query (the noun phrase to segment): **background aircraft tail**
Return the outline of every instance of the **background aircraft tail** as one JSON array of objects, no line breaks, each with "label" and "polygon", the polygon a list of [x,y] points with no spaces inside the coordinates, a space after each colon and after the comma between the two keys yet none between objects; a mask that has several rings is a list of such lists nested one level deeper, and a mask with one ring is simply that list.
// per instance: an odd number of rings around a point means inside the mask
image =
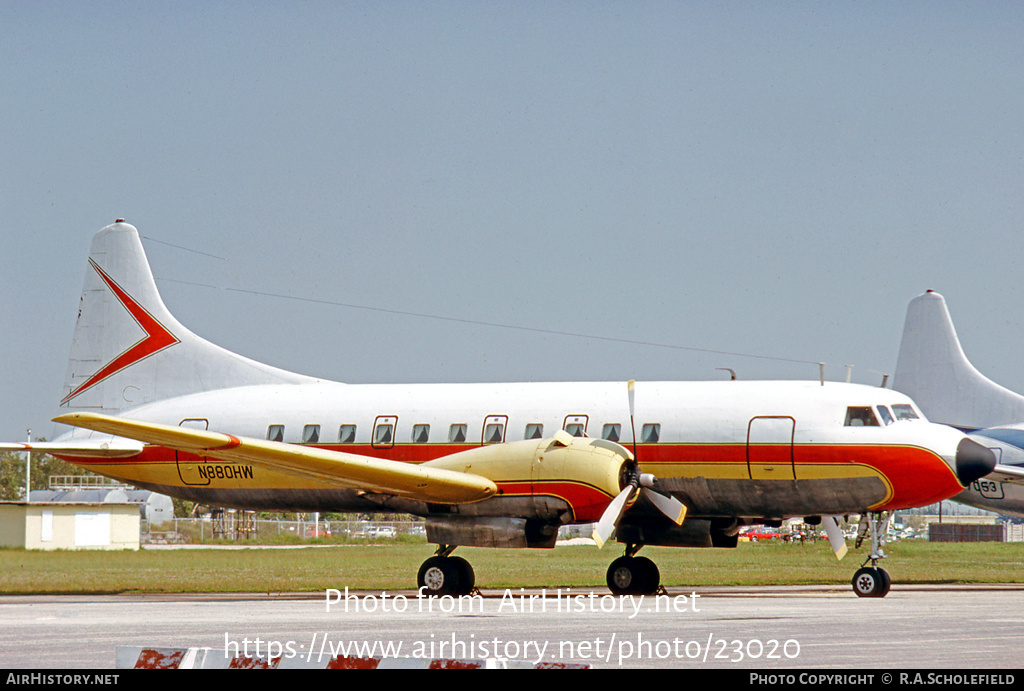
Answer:
[{"label": "background aircraft tail", "polygon": [[160,297],[136,228],[120,220],[96,234],[92,243],[61,402],[62,407],[112,413],[155,401],[203,391],[256,384],[301,383],[315,380],[256,362],[230,352],[191,333],[170,314]]},{"label": "background aircraft tail", "polygon": [[1024,397],[993,382],[983,375],[969,362],[962,349],[943,297],[931,290],[912,300],[908,309],[892,388],[911,397],[931,421],[951,425],[967,431],[1016,423],[1024,421]]}]

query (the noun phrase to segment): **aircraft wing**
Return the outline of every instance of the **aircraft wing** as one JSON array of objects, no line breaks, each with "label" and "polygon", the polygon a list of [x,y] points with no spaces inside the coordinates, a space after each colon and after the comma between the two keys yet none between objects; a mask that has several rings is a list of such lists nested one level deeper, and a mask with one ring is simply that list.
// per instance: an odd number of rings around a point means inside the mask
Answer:
[{"label": "aircraft wing", "polygon": [[142,451],[144,444],[133,439],[116,438],[112,437],[108,439],[92,439],[64,442],[0,443],[0,451],[31,452],[38,452],[59,455],[63,454],[81,457],[100,458],[124,458],[138,455]]},{"label": "aircraft wing", "polygon": [[1015,465],[997,464],[993,472],[983,478],[989,480],[1014,484],[1024,484],[1024,467]]},{"label": "aircraft wing", "polygon": [[94,430],[202,456],[211,456],[225,461],[247,463],[271,470],[348,488],[360,489],[425,501],[448,504],[470,503],[486,499],[497,492],[497,487],[490,479],[464,472],[420,466],[348,453],[220,433],[140,421],[93,413],[70,413],[53,418],[56,422]]}]

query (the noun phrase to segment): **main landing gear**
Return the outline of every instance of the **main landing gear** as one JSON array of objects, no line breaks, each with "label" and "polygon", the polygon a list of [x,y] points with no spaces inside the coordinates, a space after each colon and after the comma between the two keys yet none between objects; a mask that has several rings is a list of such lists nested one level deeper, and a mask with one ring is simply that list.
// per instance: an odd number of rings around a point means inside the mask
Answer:
[{"label": "main landing gear", "polygon": [[[891,581],[887,571],[877,566],[877,562],[885,557],[883,549],[885,542],[885,537],[891,517],[887,512],[870,512],[862,518],[855,546],[859,548],[864,539],[870,534],[871,542],[871,554],[854,576],[852,580],[853,589],[858,597],[884,597],[890,590]],[[872,566],[867,566],[869,561]]]},{"label": "main landing gear", "polygon": [[630,545],[626,546],[625,554],[612,562],[608,569],[606,581],[609,589],[615,595],[653,595],[660,592],[660,572],[653,561],[645,557],[636,557],[635,555],[643,545]]},{"label": "main landing gear", "polygon": [[447,595],[451,596],[468,595],[474,592],[475,586],[475,573],[469,562],[462,558],[450,556],[456,547],[455,545],[439,545],[438,549],[433,557],[428,558],[420,567],[417,577],[418,593],[425,596],[440,596]]},{"label": "main landing gear", "polygon": [[[450,556],[457,546],[451,545],[440,545],[434,555],[423,562],[417,574],[418,594],[425,596],[452,596],[469,595],[475,592],[475,573],[469,562],[462,558]],[[645,557],[637,557],[636,554],[643,545],[630,545],[626,547],[624,556],[618,558],[608,567],[606,583],[614,595],[654,595],[663,592],[660,583],[660,571],[653,561]]]}]

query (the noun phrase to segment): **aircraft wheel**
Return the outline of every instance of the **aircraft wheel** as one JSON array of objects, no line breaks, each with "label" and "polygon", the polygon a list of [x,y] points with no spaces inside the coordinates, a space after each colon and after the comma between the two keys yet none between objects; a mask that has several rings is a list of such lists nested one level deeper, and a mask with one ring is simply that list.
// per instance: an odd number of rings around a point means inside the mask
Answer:
[{"label": "aircraft wheel", "polygon": [[889,591],[891,584],[891,580],[887,572],[883,569],[876,567],[865,567],[858,570],[855,574],[852,580],[853,589],[857,596],[862,597],[884,597]]},{"label": "aircraft wheel", "polygon": [[450,563],[455,569],[458,575],[458,594],[462,595],[471,593],[475,586],[475,573],[470,563],[462,557],[448,557]]},{"label": "aircraft wheel", "polygon": [[646,557],[635,557],[635,563],[642,575],[641,580],[641,587],[637,592],[640,594],[651,595],[656,594],[660,586],[660,571],[654,562]]},{"label": "aircraft wheel", "polygon": [[618,558],[612,562],[608,569],[606,580],[608,587],[613,594],[618,595],[630,594],[637,581],[638,574],[632,557],[623,556]]},{"label": "aircraft wheel", "polygon": [[623,556],[613,561],[608,570],[606,582],[611,592],[616,595],[652,594],[656,592],[660,584],[660,573],[653,561],[645,557],[635,557]]},{"label": "aircraft wheel", "polygon": [[426,596],[454,595],[459,593],[460,579],[460,570],[457,565],[452,563],[453,559],[436,556],[427,559],[420,567],[417,577],[418,592]]}]

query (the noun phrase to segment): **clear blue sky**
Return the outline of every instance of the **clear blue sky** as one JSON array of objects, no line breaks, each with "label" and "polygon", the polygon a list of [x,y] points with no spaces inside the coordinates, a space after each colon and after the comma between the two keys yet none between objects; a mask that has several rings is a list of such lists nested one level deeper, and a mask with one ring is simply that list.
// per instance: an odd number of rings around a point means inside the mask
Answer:
[{"label": "clear blue sky", "polygon": [[1024,294],[1017,289],[1024,238],[1024,5],[1019,3],[375,2],[154,3],[0,2],[0,358],[0,439],[52,434],[91,235],[120,216],[139,227],[167,306],[193,331],[225,347],[281,367],[348,382],[718,378],[715,367],[732,367],[744,378],[817,378],[816,366],[484,326],[313,302],[308,299],[621,339],[831,363],[829,378],[841,379],[849,362],[856,381],[875,383],[894,368],[906,303],[929,287],[945,294],[969,356],[992,379],[1023,392]]}]

